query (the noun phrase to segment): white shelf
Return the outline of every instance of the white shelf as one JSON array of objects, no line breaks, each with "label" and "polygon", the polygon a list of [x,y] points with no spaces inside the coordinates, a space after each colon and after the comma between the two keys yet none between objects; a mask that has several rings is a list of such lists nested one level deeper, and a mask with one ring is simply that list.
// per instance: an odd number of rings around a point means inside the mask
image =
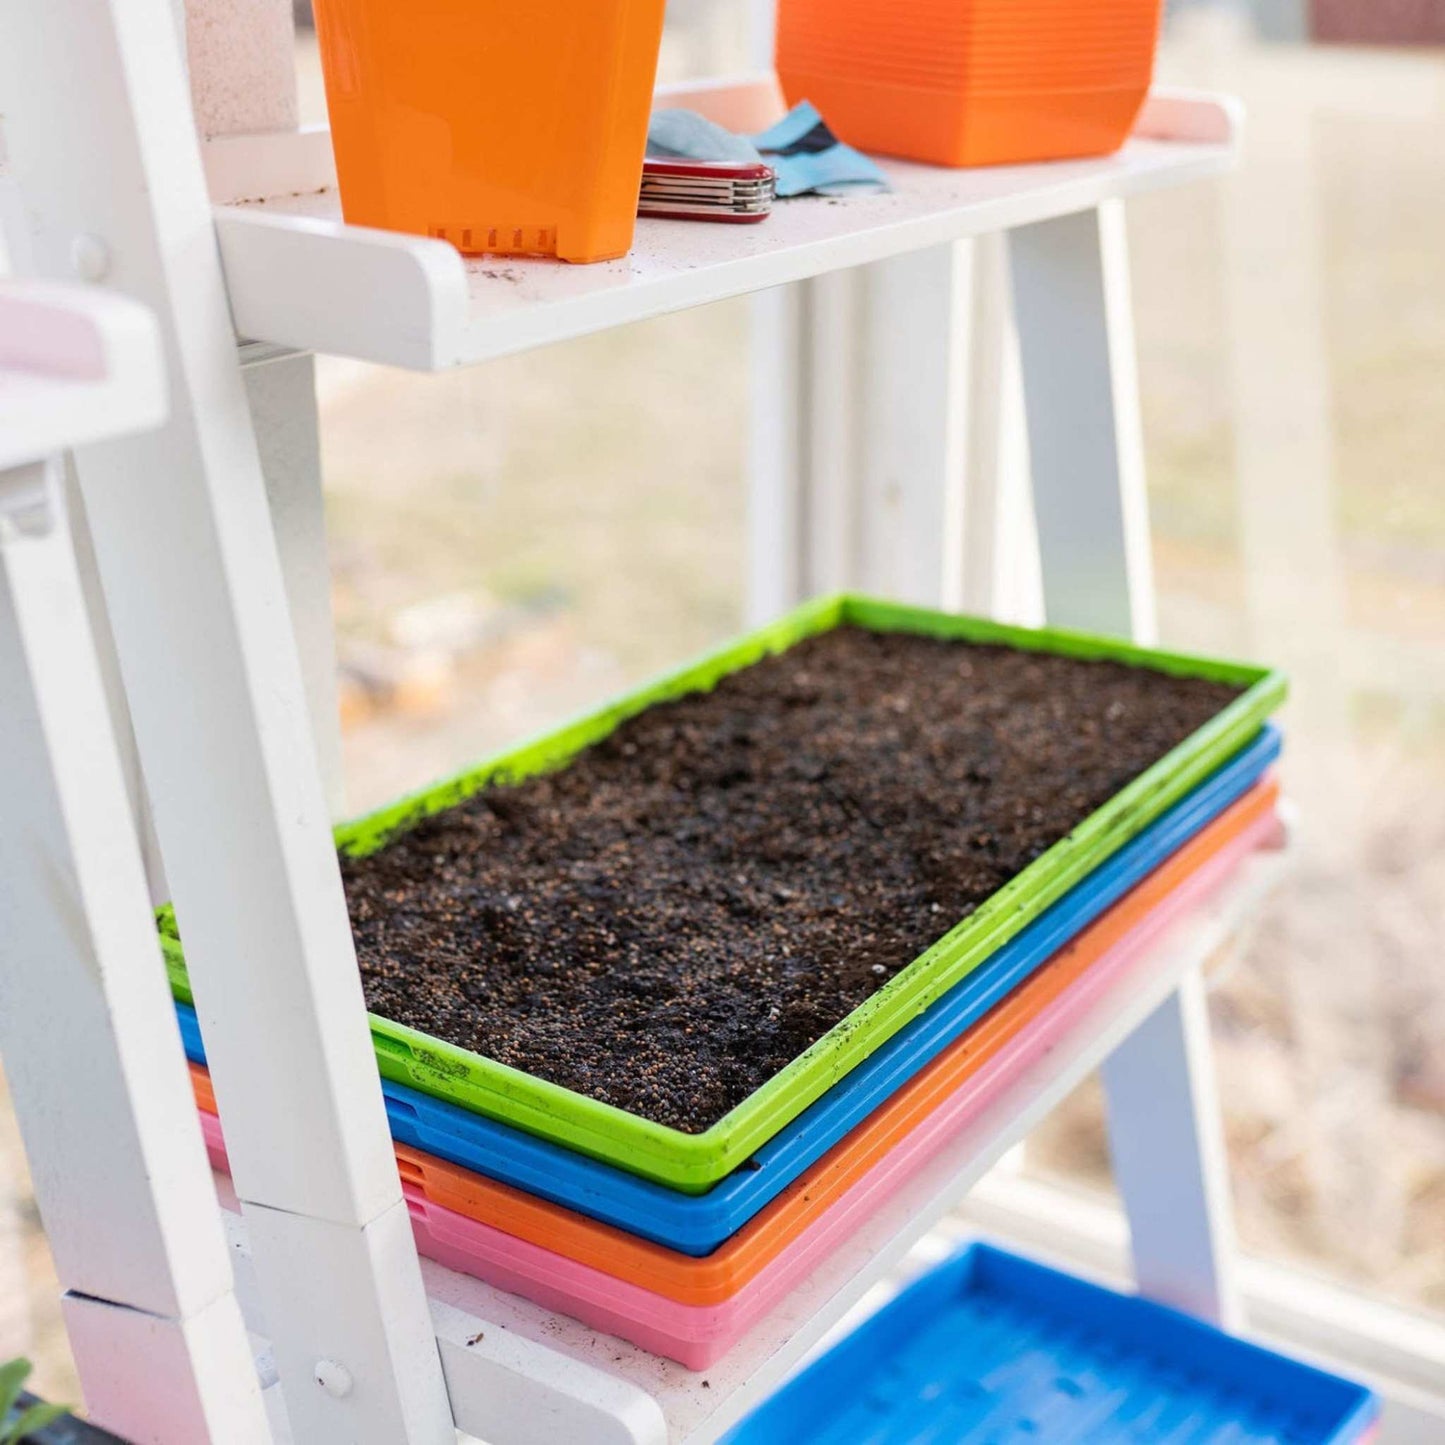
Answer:
[{"label": "white shelf", "polygon": [[[495,1445],[534,1445],[562,1437],[562,1424],[591,1445],[701,1445],[714,1440],[773,1390],[875,1287],[889,1279],[907,1254],[987,1171],[1078,1084],[1197,967],[1240,927],[1287,866],[1288,852],[1266,851],[1247,857],[1205,902],[1168,926],[1143,956],[1101,995],[1056,1049],[1012,1079],[1005,1091],[799,1287],[710,1370],[694,1373],[615,1338],[424,1259],[422,1263],[457,1426]],[[242,1221],[228,1215],[237,1269],[237,1289],[251,1328],[261,1334]],[[235,1205],[227,1180],[217,1176],[223,1204]]]},{"label": "white shelf", "polygon": [[[540,259],[488,258],[466,261],[446,243],[344,225],[322,137],[313,131],[293,138],[293,151],[258,144],[249,167],[233,148],[208,155],[213,195],[236,192],[236,172],[250,172],[252,186],[296,187],[311,177],[323,189],[216,208],[217,226],[236,328],[247,340],[427,370],[443,370],[910,251],[1088,209],[1108,201],[1226,171],[1234,161],[1239,120],[1231,102],[1207,96],[1159,93],[1147,105],[1134,135],[1117,155],[1083,161],[960,170],[884,161],[894,192],[846,199],[807,197],[779,203],[772,217],[753,227],[641,219],[632,253],[616,262],[577,266]],[[741,129],[761,128],[782,109],[771,78],[680,88],[659,95],[669,103],[689,105]]]},{"label": "white shelf", "polygon": [[28,281],[0,281],[0,471],[33,463],[65,449],[159,425],[166,413],[166,398],[158,330],[149,311],[128,299],[85,287]]}]

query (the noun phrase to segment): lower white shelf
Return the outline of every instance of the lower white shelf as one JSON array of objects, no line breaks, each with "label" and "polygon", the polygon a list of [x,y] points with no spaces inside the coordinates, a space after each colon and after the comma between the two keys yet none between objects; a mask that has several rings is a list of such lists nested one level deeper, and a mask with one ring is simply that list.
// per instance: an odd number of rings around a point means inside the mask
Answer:
[{"label": "lower white shelf", "polygon": [[[493,1445],[545,1445],[560,1439],[585,1440],[591,1445],[700,1445],[715,1440],[784,1380],[865,1298],[898,1271],[906,1255],[987,1171],[1151,1014],[1189,971],[1201,965],[1244,923],[1287,866],[1286,848],[1252,853],[1202,903],[1165,926],[1139,958],[1096,996],[1056,1046],[1019,1069],[989,1104],[816,1271],[712,1368],[699,1374],[425,1259],[422,1266],[458,1429]],[[244,1228],[228,1178],[216,1176],[233,1251],[238,1295],[250,1329],[264,1336]]]}]

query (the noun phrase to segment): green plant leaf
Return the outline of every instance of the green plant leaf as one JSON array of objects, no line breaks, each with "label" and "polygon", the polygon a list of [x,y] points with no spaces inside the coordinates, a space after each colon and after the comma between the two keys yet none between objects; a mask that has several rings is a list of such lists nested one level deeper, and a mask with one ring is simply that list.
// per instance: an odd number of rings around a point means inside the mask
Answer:
[{"label": "green plant leaf", "polygon": [[[0,1428],[11,1412],[33,1367],[30,1361],[24,1358],[17,1358],[0,1366]],[[7,1432],[0,1441],[9,1441],[12,1437]]]},{"label": "green plant leaf", "polygon": [[26,1408],[7,1429],[5,1435],[0,1440],[0,1445],[19,1445],[29,1436],[69,1413],[67,1406],[38,1402]]}]

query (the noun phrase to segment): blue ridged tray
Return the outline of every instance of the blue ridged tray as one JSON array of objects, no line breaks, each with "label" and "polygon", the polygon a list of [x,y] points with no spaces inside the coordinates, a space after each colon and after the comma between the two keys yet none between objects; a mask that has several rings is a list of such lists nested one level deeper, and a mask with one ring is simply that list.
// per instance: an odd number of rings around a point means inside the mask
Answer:
[{"label": "blue ridged tray", "polygon": [[[702,1256],[713,1251],[880,1104],[1058,950],[1255,783],[1280,752],[1280,733],[1269,725],[1241,751],[845,1077],[764,1146],[747,1163],[702,1195],[686,1195],[391,1081],[382,1079],[391,1131],[399,1141],[689,1255]],[[206,1062],[198,1021],[191,1006],[176,1003],[185,1049],[191,1060]]]},{"label": "blue ridged tray", "polygon": [[1374,1422],[1378,1405],[1369,1390],[1238,1339],[1174,1310],[1097,1287],[985,1245],[974,1245],[922,1277],[811,1365],[724,1437],[724,1445],[1082,1445],[1340,1445],[1361,1440]]}]

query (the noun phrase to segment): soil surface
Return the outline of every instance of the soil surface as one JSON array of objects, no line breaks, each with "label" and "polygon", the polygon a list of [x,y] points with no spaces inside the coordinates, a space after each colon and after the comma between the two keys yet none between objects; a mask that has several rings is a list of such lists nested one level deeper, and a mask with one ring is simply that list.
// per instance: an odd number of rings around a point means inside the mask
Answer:
[{"label": "soil surface", "polygon": [[368,1006],[373,1012],[665,1125],[698,1133],[720,1119],[1100,805],[1237,696],[1235,688],[1116,665],[843,627],[723,680],[714,691],[651,708],[555,774],[491,788],[399,835],[373,856],[342,863]]}]

